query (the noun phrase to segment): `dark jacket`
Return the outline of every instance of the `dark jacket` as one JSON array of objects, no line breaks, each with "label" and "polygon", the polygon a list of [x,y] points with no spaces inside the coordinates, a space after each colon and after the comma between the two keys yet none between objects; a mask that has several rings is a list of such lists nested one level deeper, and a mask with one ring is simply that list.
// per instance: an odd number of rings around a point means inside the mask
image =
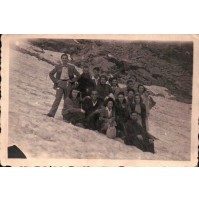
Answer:
[{"label": "dark jacket", "polygon": [[[149,141],[149,139],[153,139],[150,136],[141,125],[136,122],[129,119],[125,125],[125,134],[124,143],[128,145],[133,145],[142,150],[145,152],[150,152],[155,153],[154,147],[154,143]],[[138,135],[141,135],[143,138],[143,140],[139,140]]]},{"label": "dark jacket", "polygon": [[110,85],[106,84],[102,85],[103,84],[98,84],[96,88],[97,91],[99,96],[103,101],[107,95],[108,96],[111,92],[112,94],[112,90]]},{"label": "dark jacket", "polygon": [[[61,76],[62,70],[63,65],[61,64],[56,66],[55,66],[53,70],[51,72],[50,70],[49,76],[51,80],[52,80],[54,84],[54,88],[58,87],[58,81],[59,81]],[[72,82],[73,82],[77,81],[80,76],[79,72],[76,69],[73,65],[68,63],[68,65],[67,63],[69,77]]]},{"label": "dark jacket", "polygon": [[99,83],[99,79],[97,80],[97,84],[94,78],[92,76],[93,86],[94,84],[94,89],[96,89],[96,88]]},{"label": "dark jacket", "polygon": [[84,99],[84,100],[82,104],[82,109],[86,110],[85,111],[85,116],[88,116],[94,112],[99,109],[102,109],[103,103],[98,97],[96,105],[93,105],[92,100],[91,98],[88,98]]},{"label": "dark jacket", "polygon": [[94,88],[94,84],[92,79],[91,78],[90,74],[86,74],[82,73],[78,80],[78,85],[77,89],[82,93],[82,98],[86,96],[89,96],[91,92]]},{"label": "dark jacket", "polygon": [[[142,103],[140,104],[141,108],[141,113],[138,115],[141,115],[143,128],[146,129],[146,120],[145,122],[146,118],[146,106]],[[131,111],[131,112],[135,112],[135,108],[136,104],[132,104]]]},{"label": "dark jacket", "polygon": [[122,104],[121,102],[120,104],[119,100],[116,99],[116,105],[115,103],[116,113],[116,122],[118,123],[122,123],[126,122],[129,117],[130,112],[128,106],[125,99]]},{"label": "dark jacket", "polygon": [[125,126],[126,136],[131,136],[136,138],[138,134],[139,135],[142,135],[144,139],[146,137],[146,133],[142,126],[136,122],[135,122],[130,119],[126,122]]},{"label": "dark jacket", "polygon": [[126,100],[126,104],[127,104],[129,109],[128,109],[130,113],[131,111],[131,107],[132,109],[134,102],[135,104],[134,99],[133,97],[131,100],[127,97]]}]

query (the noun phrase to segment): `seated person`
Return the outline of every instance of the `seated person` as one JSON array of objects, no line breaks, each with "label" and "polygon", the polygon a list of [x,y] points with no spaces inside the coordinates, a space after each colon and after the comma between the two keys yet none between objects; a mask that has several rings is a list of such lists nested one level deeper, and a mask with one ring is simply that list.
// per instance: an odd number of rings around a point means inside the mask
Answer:
[{"label": "seated person", "polygon": [[115,107],[116,111],[116,115],[117,131],[117,137],[124,137],[124,125],[128,119],[129,117],[129,112],[128,108],[129,109],[125,99],[124,94],[123,92],[119,92],[117,97]]},{"label": "seated person", "polygon": [[103,101],[104,101],[106,97],[106,100],[109,96],[110,95],[112,94],[112,90],[110,85],[106,84],[107,78],[105,75],[101,75],[100,78],[99,83],[96,88],[97,93],[98,91],[99,98]]},{"label": "seated person", "polygon": [[113,95],[116,97],[117,97],[119,92],[122,92],[122,90],[119,86],[118,83],[117,78],[111,78],[109,81],[111,86]]},{"label": "seated person", "polygon": [[83,69],[83,73],[81,74],[79,79],[78,80],[78,84],[77,91],[78,89],[81,93],[81,98],[84,98],[86,96],[90,96],[90,92],[94,89],[94,84],[92,78],[91,80],[91,75],[90,75],[88,66],[84,66]]},{"label": "seated person", "polygon": [[85,118],[86,116],[85,123],[85,127],[89,128],[93,130],[97,130],[98,129],[97,125],[97,121],[99,118],[99,109],[102,109],[103,105],[103,104],[102,100],[98,98],[98,92],[94,90],[92,91],[91,92],[91,96],[86,97],[83,102],[82,105],[83,110],[84,108],[85,114]]},{"label": "seated person", "polygon": [[114,100],[110,98],[108,98],[105,103],[105,108],[101,109],[99,112],[100,116],[99,117],[99,131],[105,134],[108,128],[110,127],[114,127],[116,126],[115,117],[115,113]]},{"label": "seated person", "polygon": [[133,145],[145,152],[150,152],[155,153],[154,147],[154,143],[150,136],[137,121],[138,120],[138,116],[137,113],[133,112],[130,116],[130,119],[126,122],[125,127],[125,134],[124,143],[127,145]]},{"label": "seated person", "polygon": [[127,85],[123,90],[123,91],[125,95],[126,97],[128,93],[128,91],[133,89],[135,92],[136,94],[137,92],[138,86],[137,79],[134,75],[132,78],[133,79],[131,79],[127,81]]},{"label": "seated person", "polygon": [[67,122],[71,123],[75,125],[81,125],[85,117],[85,112],[82,108],[81,110],[81,103],[79,95],[80,94],[78,90],[74,89],[70,92],[72,93],[64,100],[64,107],[62,111],[63,119]]}]

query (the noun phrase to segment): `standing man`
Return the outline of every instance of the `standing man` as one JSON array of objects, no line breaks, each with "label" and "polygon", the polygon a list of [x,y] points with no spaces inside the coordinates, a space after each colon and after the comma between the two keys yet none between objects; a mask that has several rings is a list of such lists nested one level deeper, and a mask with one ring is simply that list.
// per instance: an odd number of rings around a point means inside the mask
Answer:
[{"label": "standing man", "polygon": [[127,80],[127,85],[124,89],[123,87],[123,91],[125,95],[126,97],[127,95],[129,90],[134,90],[136,94],[137,92],[139,83],[137,82],[137,78],[134,76],[132,76],[130,80]]},{"label": "standing man", "polygon": [[74,66],[69,63],[68,62],[68,55],[66,54],[62,54],[61,57],[62,64],[55,66],[55,67],[49,74],[50,79],[52,80],[54,84],[54,88],[56,89],[56,93],[54,102],[47,116],[52,117],[56,116],[55,115],[61,100],[64,94],[64,99],[68,96],[69,96],[72,86],[73,83],[76,82],[80,75],[79,73]]},{"label": "standing man", "polygon": [[93,67],[93,75],[92,79],[94,83],[94,87],[95,89],[98,84],[99,84],[100,74],[100,68],[99,67],[95,67],[94,69]]},{"label": "standing man", "polygon": [[79,79],[78,80],[78,85],[77,89],[81,92],[81,98],[83,98],[87,96],[90,96],[91,91],[94,89],[94,84],[89,71],[89,67],[85,65],[83,67],[83,73],[81,74]]},{"label": "standing man", "polygon": [[106,99],[112,94],[113,97],[111,86],[107,84],[106,85],[107,79],[108,78],[104,75],[101,75],[99,80],[99,84],[97,85],[96,90],[98,92],[99,98],[103,101],[104,101],[106,97]]}]

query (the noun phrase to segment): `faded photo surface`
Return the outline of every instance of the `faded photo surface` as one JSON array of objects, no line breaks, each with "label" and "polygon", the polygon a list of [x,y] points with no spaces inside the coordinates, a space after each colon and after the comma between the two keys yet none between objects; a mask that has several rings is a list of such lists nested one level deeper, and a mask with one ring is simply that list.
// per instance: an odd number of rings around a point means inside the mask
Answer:
[{"label": "faded photo surface", "polygon": [[85,165],[92,166],[132,166],[136,165],[153,166],[179,166],[196,165],[198,109],[196,70],[195,66],[197,62],[194,55],[198,52],[197,40],[192,36],[147,36],[117,36],[95,35],[39,36],[19,36],[10,35],[3,38],[3,58],[2,69],[4,69],[5,80],[3,85],[5,109],[2,114],[6,116],[1,126],[5,126],[1,138],[1,158],[4,163],[18,166],[22,165],[70,165],[81,166]]}]

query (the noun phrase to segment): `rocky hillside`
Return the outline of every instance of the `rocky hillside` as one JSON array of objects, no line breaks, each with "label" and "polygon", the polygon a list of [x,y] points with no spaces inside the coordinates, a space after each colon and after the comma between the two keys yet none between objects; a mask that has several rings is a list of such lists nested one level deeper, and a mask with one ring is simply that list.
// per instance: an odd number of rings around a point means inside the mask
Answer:
[{"label": "rocky hillside", "polygon": [[138,82],[148,85],[154,85],[166,87],[176,98],[178,100],[190,103],[192,95],[192,77],[193,55],[193,43],[179,43],[147,42],[106,41],[96,40],[53,40],[38,39],[28,41],[35,46],[41,48],[41,50],[49,50],[59,52],[65,52],[72,55],[75,64],[80,67],[86,64],[92,68],[98,66],[104,71],[110,70],[113,74],[118,73],[120,83],[125,83],[127,79],[131,78],[131,75],[136,75]]},{"label": "rocky hillside", "polygon": [[33,46],[29,43],[17,42],[11,50],[10,67],[10,84],[9,93],[10,93],[9,112],[9,145],[17,145],[25,154],[29,158],[71,158],[124,159],[175,160],[190,160],[190,154],[191,104],[176,101],[174,96],[168,93],[168,88],[152,85],[148,88],[154,93],[153,97],[156,102],[155,106],[151,111],[151,115],[149,121],[151,134],[158,138],[155,142],[155,146],[156,154],[144,153],[135,147],[127,146],[122,142],[117,139],[113,140],[108,138],[102,134],[89,130],[76,127],[62,121],[61,111],[63,102],[61,104],[54,119],[42,115],[48,112],[54,99],[55,92],[52,87],[53,85],[48,76],[49,71],[53,68],[54,63],[59,62],[60,52],[42,49],[37,46]]}]

